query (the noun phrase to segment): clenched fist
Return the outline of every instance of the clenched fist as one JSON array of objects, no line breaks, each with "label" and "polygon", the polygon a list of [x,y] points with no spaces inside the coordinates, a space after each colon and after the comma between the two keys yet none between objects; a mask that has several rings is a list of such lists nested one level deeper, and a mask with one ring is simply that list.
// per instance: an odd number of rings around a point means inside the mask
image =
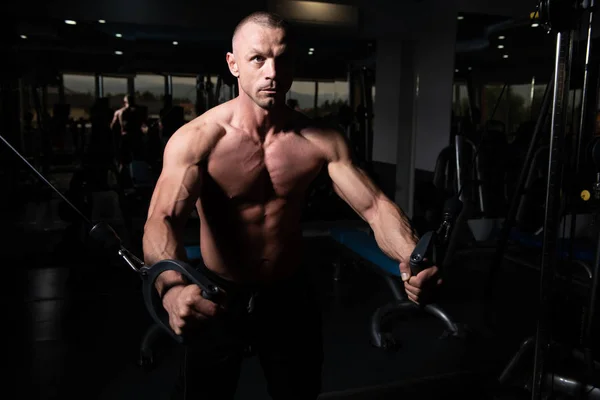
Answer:
[{"label": "clenched fist", "polygon": [[202,297],[201,288],[196,284],[175,286],[169,289],[164,295],[162,300],[163,306],[168,313],[170,326],[177,335],[185,334],[208,319],[213,318],[221,314],[226,309],[223,305],[222,299],[216,300],[218,303],[208,300]]},{"label": "clenched fist", "polygon": [[408,263],[400,262],[400,268],[401,276],[404,283],[405,290],[409,299],[417,304],[427,303],[437,292],[437,288],[442,284],[442,280],[439,276],[439,271],[438,267],[434,266],[425,269],[413,276]]}]

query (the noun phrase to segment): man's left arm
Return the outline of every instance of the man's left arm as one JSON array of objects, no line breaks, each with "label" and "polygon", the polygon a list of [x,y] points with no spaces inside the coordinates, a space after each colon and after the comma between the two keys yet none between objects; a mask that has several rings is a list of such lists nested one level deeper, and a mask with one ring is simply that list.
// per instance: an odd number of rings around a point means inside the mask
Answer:
[{"label": "man's left arm", "polygon": [[336,193],[364,220],[369,224],[374,234],[375,240],[382,251],[391,258],[398,261],[401,273],[409,298],[415,302],[419,302],[423,285],[431,279],[436,277],[438,271],[437,267],[428,268],[414,277],[410,277],[409,258],[416,245],[418,238],[407,215],[376,186],[366,173],[353,163],[349,148],[343,136],[337,132],[326,134],[323,144],[328,160],[328,171],[333,183]]}]

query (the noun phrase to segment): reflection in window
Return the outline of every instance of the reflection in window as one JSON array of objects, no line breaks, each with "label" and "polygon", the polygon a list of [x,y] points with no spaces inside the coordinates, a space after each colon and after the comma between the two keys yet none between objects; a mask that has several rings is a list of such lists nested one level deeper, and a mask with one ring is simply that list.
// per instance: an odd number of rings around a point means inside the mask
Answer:
[{"label": "reflection in window", "polygon": [[141,75],[136,75],[134,82],[135,92],[135,100],[138,105],[143,107],[147,107],[147,112],[148,118],[158,118],[161,110],[164,106],[165,80],[164,76],[158,75]]},{"label": "reflection in window", "polygon": [[189,121],[197,117],[195,108],[196,98],[196,77],[186,77],[172,76],[173,94],[173,105],[182,107],[184,111],[184,120]]},{"label": "reflection in window", "polygon": [[534,93],[530,94],[531,100],[531,114],[530,116],[531,120],[537,120],[542,104],[544,95],[546,88],[547,84],[534,84],[532,89]]},{"label": "reflection in window", "polygon": [[486,124],[488,132],[507,133],[507,117],[509,113],[510,106],[507,93],[508,88],[503,90],[503,84],[484,85],[482,100],[482,110],[483,122]]},{"label": "reflection in window", "polygon": [[95,99],[94,90],[95,92],[95,79],[93,75],[65,74],[63,76],[65,99],[66,103],[70,105],[70,117],[76,120],[80,118],[88,120],[90,117],[90,110],[94,103]]},{"label": "reflection in window", "polygon": [[104,96],[108,99],[109,107],[116,110],[123,106],[123,99],[127,92],[127,78],[111,77],[103,77],[103,86]]},{"label": "reflection in window", "polygon": [[314,116],[315,85],[315,81],[294,81],[288,94],[288,104],[293,104],[295,108],[309,116]]},{"label": "reflection in window", "polygon": [[210,89],[212,90],[213,107],[214,106],[221,104],[228,101],[233,98],[232,93],[232,87],[225,85],[222,81],[217,93],[217,87],[219,80],[219,76],[215,75],[211,75],[210,80],[212,85]]},{"label": "reflection in window", "polygon": [[492,121],[489,120],[495,107],[504,85],[497,84],[484,86],[482,99],[483,105],[483,115],[484,119],[488,125],[488,130],[502,132],[507,135],[508,140],[524,126],[528,127],[537,119],[542,101],[545,85],[534,84],[532,89],[532,84],[511,85],[506,88],[498,105]]},{"label": "reflection in window", "polygon": [[345,81],[337,81],[333,82],[318,82],[318,116],[323,117],[332,116],[336,116],[341,106],[349,104],[348,83]]}]

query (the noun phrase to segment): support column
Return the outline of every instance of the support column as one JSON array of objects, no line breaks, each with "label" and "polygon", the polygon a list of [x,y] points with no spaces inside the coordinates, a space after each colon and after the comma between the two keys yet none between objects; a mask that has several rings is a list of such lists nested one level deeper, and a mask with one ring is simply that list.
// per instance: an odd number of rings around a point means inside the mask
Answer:
[{"label": "support column", "polygon": [[412,41],[405,41],[402,45],[402,56],[400,62],[400,85],[398,117],[399,121],[399,133],[397,142],[396,165],[396,181],[395,202],[406,212],[409,217],[413,217],[414,211],[415,169],[415,157],[416,135],[415,127],[416,95],[417,83],[415,77],[415,59],[416,43]]},{"label": "support column", "polygon": [[135,78],[134,76],[131,76],[127,77],[127,93],[135,98],[135,84],[134,82]]},{"label": "support column", "polygon": [[410,218],[413,212],[414,172],[414,119],[415,97],[414,44],[391,35],[380,39],[377,44],[376,83],[377,100],[374,111],[375,118],[373,144],[373,162],[379,164],[381,172],[389,170],[391,181],[394,187],[386,191]]},{"label": "support column", "polygon": [[442,149],[448,145],[450,136],[454,71],[457,14],[453,12],[445,12],[436,14],[426,26],[434,28],[433,29],[421,32],[416,49],[416,68],[417,90],[416,119],[416,146],[415,169],[433,173],[437,157]]},{"label": "support column", "polygon": [[58,81],[58,104],[62,104],[61,105],[66,103],[66,98],[65,94],[64,81],[63,74],[59,74]]},{"label": "support column", "polygon": [[95,98],[98,99],[103,98],[104,96],[103,79],[103,75],[99,73],[98,73],[96,74],[95,75]]},{"label": "support column", "polygon": [[164,100],[164,109],[167,110],[173,107],[173,84],[172,75],[169,74],[165,76],[165,88],[164,93],[165,91]]},{"label": "support column", "polygon": [[205,77],[202,73],[196,76],[196,115],[200,115],[206,112],[205,86],[204,81]]}]

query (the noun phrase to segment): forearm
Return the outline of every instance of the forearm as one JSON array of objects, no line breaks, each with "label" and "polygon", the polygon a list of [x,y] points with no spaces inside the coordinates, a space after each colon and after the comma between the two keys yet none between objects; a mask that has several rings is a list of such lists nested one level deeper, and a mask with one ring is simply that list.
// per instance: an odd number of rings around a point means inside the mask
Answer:
[{"label": "forearm", "polygon": [[413,228],[408,216],[394,203],[383,195],[374,204],[372,211],[368,214],[368,221],[373,232],[378,245],[383,252],[391,258],[400,262],[407,262],[419,238]]},{"label": "forearm", "polygon": [[[165,218],[154,218],[148,220],[144,228],[143,244],[144,260],[147,265],[152,265],[162,260],[171,259],[187,261],[187,256],[183,243],[181,230],[175,228],[171,222]],[[172,271],[166,271],[159,276],[156,282],[156,287],[159,293],[163,293],[165,288],[176,285],[186,283],[179,272]]]}]

